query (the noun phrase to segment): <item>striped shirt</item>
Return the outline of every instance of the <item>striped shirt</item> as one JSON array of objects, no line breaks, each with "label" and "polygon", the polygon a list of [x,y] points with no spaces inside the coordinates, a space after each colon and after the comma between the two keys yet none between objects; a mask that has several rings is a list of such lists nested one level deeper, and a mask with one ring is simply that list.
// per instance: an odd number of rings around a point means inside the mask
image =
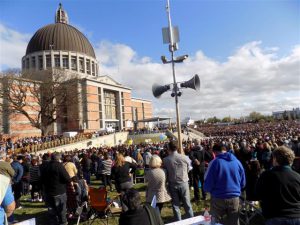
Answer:
[{"label": "striped shirt", "polygon": [[31,166],[29,170],[30,174],[30,182],[36,182],[40,180],[40,169],[38,165],[34,165],[36,166]]},{"label": "striped shirt", "polygon": [[100,173],[107,175],[111,175],[112,161],[111,159],[106,159],[108,160],[103,160],[102,163],[102,172]]}]

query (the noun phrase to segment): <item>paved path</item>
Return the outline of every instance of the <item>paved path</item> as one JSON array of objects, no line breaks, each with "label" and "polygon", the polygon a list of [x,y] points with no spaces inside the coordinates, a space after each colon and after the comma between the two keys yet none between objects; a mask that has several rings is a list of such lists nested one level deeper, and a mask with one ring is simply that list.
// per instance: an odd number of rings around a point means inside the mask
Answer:
[{"label": "paved path", "polygon": [[[188,136],[185,131],[185,133],[181,133],[182,139],[187,140],[189,138],[191,140],[195,139],[200,140],[204,139],[205,137],[202,133],[194,129],[190,128],[189,127],[189,131]],[[173,133],[176,137],[178,136],[176,131],[175,133]]]}]

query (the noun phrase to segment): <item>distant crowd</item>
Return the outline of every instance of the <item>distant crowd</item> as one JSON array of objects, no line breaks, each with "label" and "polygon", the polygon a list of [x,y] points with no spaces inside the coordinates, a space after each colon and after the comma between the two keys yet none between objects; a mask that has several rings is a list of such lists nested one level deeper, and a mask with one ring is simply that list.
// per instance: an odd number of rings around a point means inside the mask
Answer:
[{"label": "distant crowd", "polygon": [[[167,202],[171,202],[175,221],[182,220],[180,207],[184,208],[186,217],[193,217],[195,213],[192,203],[198,204],[202,201],[206,202],[210,199],[210,220],[227,225],[239,225],[239,213],[241,209],[241,201],[249,203],[254,211],[256,201],[260,201],[263,215],[267,225],[292,224],[300,225],[300,130],[299,121],[286,121],[273,123],[251,123],[225,126],[203,125],[197,129],[208,137],[201,140],[187,140],[183,141],[184,154],[179,154],[175,140],[150,144],[127,145],[82,149],[75,149],[69,152],[37,154],[8,155],[4,150],[0,151],[0,176],[9,179],[8,185],[0,178],[3,196],[0,211],[0,225],[5,214],[10,222],[14,222],[13,209],[22,207],[20,200],[22,195],[31,194],[30,202],[43,201],[49,210],[49,224],[67,224],[68,220],[76,216],[76,209],[84,202],[89,200],[89,189],[92,176],[101,181],[101,185],[109,191],[118,191],[123,210],[119,220],[119,225],[158,224],[165,224],[160,215]],[[144,175],[147,184],[146,193],[146,204],[142,204],[139,192],[134,189],[135,176]],[[157,211],[148,206],[155,198]],[[190,198],[190,191],[194,192],[194,199]]]}]

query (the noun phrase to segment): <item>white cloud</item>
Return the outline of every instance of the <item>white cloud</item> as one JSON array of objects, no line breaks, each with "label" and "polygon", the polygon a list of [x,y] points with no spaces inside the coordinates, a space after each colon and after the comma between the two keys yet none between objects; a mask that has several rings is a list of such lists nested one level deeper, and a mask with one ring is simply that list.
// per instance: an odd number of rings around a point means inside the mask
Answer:
[{"label": "white cloud", "polygon": [[[199,93],[192,90],[183,90],[183,94],[180,98],[180,109],[182,117],[191,116],[196,119],[215,115],[221,117],[230,115],[237,117],[248,114],[252,111],[258,111],[267,114],[277,110],[288,109],[300,106],[300,46],[295,46],[289,55],[281,58],[277,55],[278,47],[272,47],[262,48],[262,42],[254,41],[237,48],[234,54],[228,57],[227,62],[219,62],[213,59],[206,57],[204,53],[199,51],[181,64],[176,64],[176,73],[177,81],[184,81],[188,80],[194,76],[194,74],[199,74],[201,81],[201,88]],[[100,62],[100,69],[103,74],[109,74],[117,80],[124,84],[133,88],[133,95],[153,100],[155,115],[175,116],[175,110],[174,99],[170,96],[170,92],[166,93],[159,99],[155,99],[152,95],[151,88],[153,83],[165,84],[172,83],[172,73],[170,64],[165,65],[160,63],[154,62],[148,57],[139,57],[137,53],[128,46],[120,44],[114,44],[106,41],[98,44],[96,49],[96,53]]]},{"label": "white cloud", "polygon": [[[183,90],[183,94],[180,98],[180,109],[182,118],[188,116],[196,119],[214,116],[224,117],[229,115],[237,117],[256,111],[269,114],[273,111],[288,109],[300,106],[300,45],[294,46],[289,54],[283,57],[277,55],[278,47],[264,47],[260,41],[254,41],[241,46],[224,62],[209,58],[200,50],[188,58],[184,63],[176,64],[176,75],[177,81],[186,81],[198,74],[201,80],[200,93],[190,89]],[[95,45],[95,52],[100,63],[100,74],[109,75],[119,82],[133,89],[133,96],[149,99],[153,101],[155,115],[175,117],[175,104],[170,92],[164,93],[160,99],[155,99],[152,94],[152,84],[157,83],[162,85],[173,83],[171,64],[163,64],[159,61],[155,61],[147,56],[139,56],[137,52],[129,46],[119,43],[112,43],[108,41],[101,41]],[[25,52],[30,36],[11,29],[0,23],[0,70],[5,68],[20,67],[21,59]]]},{"label": "white cloud", "polygon": [[20,68],[21,66],[21,59],[25,54],[26,48],[31,35],[27,34],[23,34],[8,27],[0,23],[0,71],[9,68]]}]

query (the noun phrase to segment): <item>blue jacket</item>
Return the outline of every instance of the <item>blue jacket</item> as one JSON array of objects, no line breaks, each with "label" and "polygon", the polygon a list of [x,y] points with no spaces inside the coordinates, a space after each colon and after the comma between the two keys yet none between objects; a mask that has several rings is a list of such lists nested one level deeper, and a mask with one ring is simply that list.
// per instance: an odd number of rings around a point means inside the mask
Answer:
[{"label": "blue jacket", "polygon": [[218,155],[209,165],[208,169],[205,175],[204,188],[205,192],[210,192],[213,197],[222,199],[226,199],[240,196],[242,187],[243,189],[246,183],[245,174],[242,164],[239,161],[232,153],[228,152]]},{"label": "blue jacket", "polygon": [[18,183],[20,182],[23,175],[24,169],[23,171],[23,166],[17,161],[13,161],[11,164],[12,168],[15,170],[15,174],[13,178],[13,183]]}]

